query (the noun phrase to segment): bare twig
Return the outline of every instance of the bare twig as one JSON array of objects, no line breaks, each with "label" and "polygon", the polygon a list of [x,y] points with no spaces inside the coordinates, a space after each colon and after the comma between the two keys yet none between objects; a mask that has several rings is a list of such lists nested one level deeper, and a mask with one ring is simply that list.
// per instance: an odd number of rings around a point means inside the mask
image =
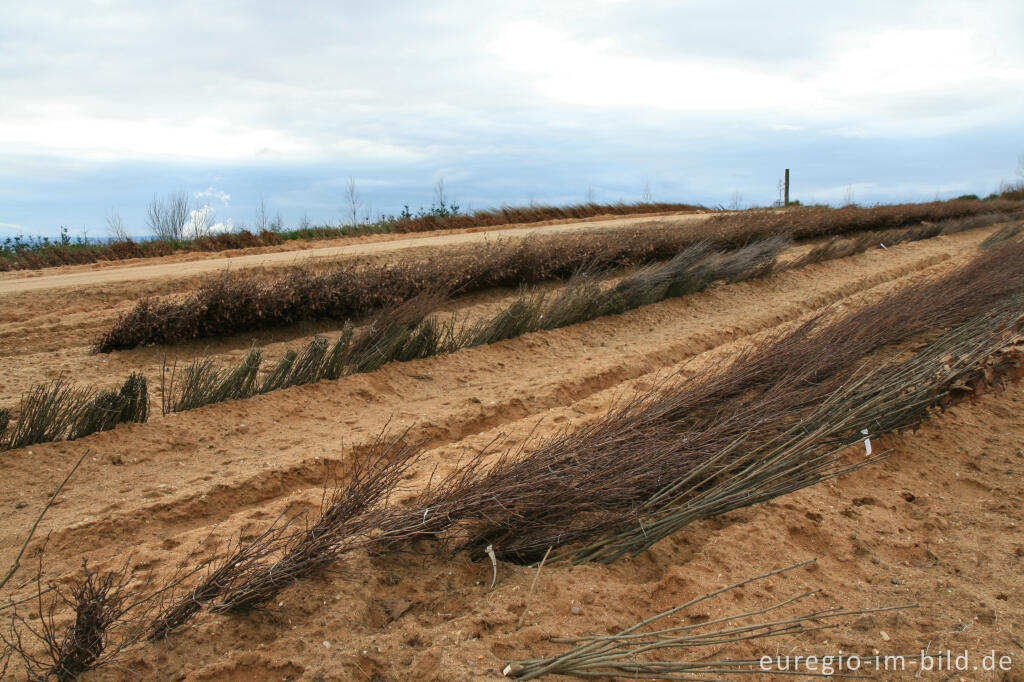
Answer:
[{"label": "bare twig", "polygon": [[[38,526],[58,495],[70,479],[85,458],[90,453],[87,448],[75,463],[58,486],[36,519],[23,543],[10,568],[2,580],[0,580],[0,589],[5,585],[20,567],[20,561]],[[13,605],[14,602],[0,606],[0,610],[7,608]]]},{"label": "bare twig", "polygon": [[517,631],[520,629],[532,603],[534,592],[541,572],[547,559],[550,554],[552,547],[549,547],[541,561],[536,572],[533,580],[531,586],[524,609],[519,618],[515,630]]},{"label": "bare twig", "polygon": [[918,605],[910,605],[851,610],[836,608],[821,609],[791,617],[739,625],[734,622],[753,618],[795,603],[819,592],[811,590],[763,608],[725,616],[710,621],[652,631],[644,629],[655,622],[674,615],[694,605],[756,581],[760,581],[811,563],[812,559],[740,581],[698,597],[686,603],[655,615],[612,635],[596,635],[571,639],[552,639],[553,642],[582,643],[550,658],[510,662],[503,670],[504,676],[527,680],[550,674],[590,677],[624,676],[633,679],[706,679],[705,674],[741,675],[755,673],[774,674],[759,665],[758,660],[699,660],[695,661],[649,660],[648,654],[663,650],[727,645],[752,640],[802,633],[835,626],[820,621],[854,617],[858,615],[913,608]]}]

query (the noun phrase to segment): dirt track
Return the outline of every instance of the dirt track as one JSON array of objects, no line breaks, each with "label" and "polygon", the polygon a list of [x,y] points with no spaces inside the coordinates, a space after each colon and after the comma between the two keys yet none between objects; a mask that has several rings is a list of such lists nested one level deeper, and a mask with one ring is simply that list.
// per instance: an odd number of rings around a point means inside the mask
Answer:
[{"label": "dirt track", "polygon": [[21,271],[0,276],[0,295],[60,289],[78,289],[120,283],[158,280],[173,281],[191,278],[228,268],[274,268],[307,261],[319,261],[379,255],[411,249],[441,249],[463,247],[483,240],[516,239],[537,235],[600,231],[653,222],[679,224],[704,220],[711,214],[678,214],[579,221],[563,221],[553,224],[508,226],[497,228],[480,228],[418,234],[380,235],[355,239],[341,239],[322,242],[295,242],[276,247],[239,250],[219,254],[189,253],[162,258],[142,259],[45,269],[27,274]]},{"label": "dirt track", "polygon": [[[305,581],[287,590],[271,612],[241,617],[202,615],[179,635],[133,651],[125,671],[110,669],[100,678],[273,679],[497,679],[505,659],[551,653],[547,636],[615,630],[707,590],[807,557],[823,557],[818,565],[780,583],[777,595],[758,587],[741,592],[743,611],[803,589],[824,588],[811,606],[864,607],[917,602],[921,609],[858,621],[858,626],[782,642],[786,651],[915,651],[940,648],[994,649],[1013,656],[1016,678],[1024,665],[1024,583],[1024,483],[1021,479],[1024,395],[1019,384],[929,421],[919,432],[884,437],[874,447],[892,454],[886,463],[786,497],[695,525],[639,556],[609,566],[545,567],[525,628],[513,631],[535,570],[501,563],[496,589],[488,590],[491,568],[459,557],[403,556],[374,561],[355,556],[344,575]],[[465,453],[504,435],[511,448],[536,428],[539,436],[595,418],[621,396],[675,369],[689,371],[730,354],[754,339],[833,305],[855,305],[964,263],[991,228],[871,252],[663,302],[617,316],[425,360],[390,365],[376,372],[202,408],[70,442],[38,445],[1,454],[5,484],[0,495],[0,562],[6,562],[55,484],[85,447],[91,453],[42,526],[50,534],[45,577],[57,579],[77,569],[84,554],[96,565],[111,567],[130,553],[142,568],[163,576],[187,555],[193,563],[247,523],[266,523],[287,506],[318,506],[327,466],[372,439],[387,423],[432,441],[409,486],[422,486],[430,475],[442,475]],[[0,328],[5,349],[24,343],[28,352],[0,354],[5,398],[46,367],[78,368],[74,380],[118,379],[131,368],[155,361],[151,348],[87,360],[80,338],[103,301],[99,291],[75,328],[54,320],[37,326],[20,314]],[[271,357],[316,330],[310,327],[269,339]],[[245,349],[251,339],[227,339],[212,349],[229,357]],[[45,305],[48,294],[21,290],[17,299]],[[765,649],[750,644],[729,655],[758,656]],[[109,293],[111,306],[122,305],[120,291]],[[54,316],[69,312],[50,300]],[[707,607],[714,617],[728,604]]]}]

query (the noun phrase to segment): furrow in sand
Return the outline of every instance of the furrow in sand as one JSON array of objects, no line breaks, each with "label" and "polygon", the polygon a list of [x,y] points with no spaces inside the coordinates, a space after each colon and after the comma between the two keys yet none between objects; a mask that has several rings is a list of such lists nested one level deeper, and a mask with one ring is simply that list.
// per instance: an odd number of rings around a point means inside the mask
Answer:
[{"label": "furrow in sand", "polygon": [[[215,523],[324,482],[324,461],[338,457],[342,446],[358,448],[390,421],[393,429],[413,425],[410,437],[433,439],[432,461],[452,461],[463,447],[476,447],[502,429],[520,432],[554,409],[562,411],[544,428],[557,428],[572,418],[572,412],[602,411],[605,400],[588,401],[599,393],[622,389],[622,384],[717,349],[721,353],[753,334],[765,332],[849,297],[867,298],[965,262],[984,235],[964,234],[868,253],[734,285],[719,286],[701,294],[656,304],[618,316],[431,359],[393,365],[375,373],[281,391],[249,400],[225,403],[99,434],[71,443],[44,444],[5,453],[8,480],[0,504],[28,503],[9,516],[0,536],[5,555],[14,551],[18,537],[60,476],[85,447],[91,455],[43,524],[53,531],[49,548],[53,556],[90,552],[108,556],[154,538],[164,538]],[[95,490],[104,490],[105,508],[94,508]]]}]

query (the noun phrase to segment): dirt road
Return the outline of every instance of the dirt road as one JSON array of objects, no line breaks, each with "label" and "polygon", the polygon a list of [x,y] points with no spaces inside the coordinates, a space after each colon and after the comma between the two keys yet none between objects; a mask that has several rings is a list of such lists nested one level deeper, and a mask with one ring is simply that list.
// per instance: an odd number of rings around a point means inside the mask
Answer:
[{"label": "dirt road", "polygon": [[313,248],[272,251],[268,249],[250,249],[258,252],[209,258],[214,254],[184,254],[156,259],[136,259],[130,262],[93,264],[62,269],[50,269],[0,278],[0,295],[58,289],[75,289],[83,287],[170,278],[178,279],[198,276],[227,268],[280,267],[302,262],[374,255],[416,248],[458,247],[485,240],[516,239],[539,235],[607,230],[655,222],[676,224],[706,220],[712,213],[638,217],[634,216],[603,220],[592,220],[533,226],[515,226],[469,231],[447,231],[421,234],[381,235],[390,239],[367,240],[340,239],[329,245]]}]

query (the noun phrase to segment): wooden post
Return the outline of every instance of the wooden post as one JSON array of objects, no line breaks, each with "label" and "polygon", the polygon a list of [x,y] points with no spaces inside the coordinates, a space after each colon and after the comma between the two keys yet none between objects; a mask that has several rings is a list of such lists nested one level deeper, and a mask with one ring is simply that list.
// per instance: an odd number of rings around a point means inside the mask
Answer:
[{"label": "wooden post", "polygon": [[788,206],[790,202],[790,169],[786,168],[785,171],[785,177],[784,184],[785,182],[784,193],[784,206]]}]

